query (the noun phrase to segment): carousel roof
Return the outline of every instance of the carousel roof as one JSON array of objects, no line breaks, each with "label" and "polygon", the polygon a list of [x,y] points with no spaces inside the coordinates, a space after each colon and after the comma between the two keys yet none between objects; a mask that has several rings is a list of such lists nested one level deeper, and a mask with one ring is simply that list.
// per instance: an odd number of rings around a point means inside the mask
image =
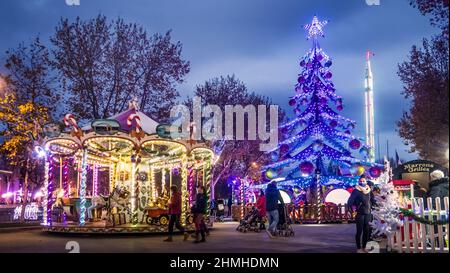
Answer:
[{"label": "carousel roof", "polygon": [[[113,119],[117,121],[120,125],[120,129],[124,131],[129,132],[136,127],[135,126],[134,122],[131,127],[127,125],[127,121],[128,117],[132,114],[136,114],[140,117],[141,127],[144,132],[148,134],[155,134],[156,132],[156,128],[159,124],[159,123],[133,107],[128,109],[127,110],[108,118],[109,119]],[[88,131],[92,129],[91,124],[89,124],[81,128],[84,131]]]}]

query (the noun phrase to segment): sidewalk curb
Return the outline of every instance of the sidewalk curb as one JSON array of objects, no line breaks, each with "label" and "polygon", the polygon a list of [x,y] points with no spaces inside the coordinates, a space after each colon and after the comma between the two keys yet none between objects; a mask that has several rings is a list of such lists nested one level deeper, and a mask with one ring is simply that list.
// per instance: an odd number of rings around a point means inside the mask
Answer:
[{"label": "sidewalk curb", "polygon": [[42,226],[38,225],[34,226],[34,225],[32,226],[24,226],[6,227],[0,227],[0,233],[4,233],[17,231],[30,230],[38,229],[42,229]]}]

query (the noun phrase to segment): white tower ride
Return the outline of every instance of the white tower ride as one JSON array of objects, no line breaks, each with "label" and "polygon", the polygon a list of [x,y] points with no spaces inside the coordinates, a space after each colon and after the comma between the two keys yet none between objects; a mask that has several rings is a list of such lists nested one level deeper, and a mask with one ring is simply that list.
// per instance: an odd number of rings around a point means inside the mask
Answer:
[{"label": "white tower ride", "polygon": [[370,60],[370,57],[374,55],[371,51],[367,51],[366,56],[366,63],[365,86],[365,112],[366,140],[366,145],[371,147],[368,157],[369,162],[375,162],[375,147],[374,114],[374,110],[373,87],[373,77]]}]

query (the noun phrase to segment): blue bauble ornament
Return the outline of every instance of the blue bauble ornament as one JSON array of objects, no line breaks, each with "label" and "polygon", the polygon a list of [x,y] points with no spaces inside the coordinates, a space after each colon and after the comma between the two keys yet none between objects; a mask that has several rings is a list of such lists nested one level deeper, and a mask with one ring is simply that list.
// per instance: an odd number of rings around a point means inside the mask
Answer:
[{"label": "blue bauble ornament", "polygon": [[276,152],[272,152],[271,155],[271,160],[273,161],[277,161],[279,157],[278,153]]},{"label": "blue bauble ornament", "polygon": [[364,157],[368,156],[369,152],[369,148],[365,147],[362,147],[359,151],[360,155]]}]

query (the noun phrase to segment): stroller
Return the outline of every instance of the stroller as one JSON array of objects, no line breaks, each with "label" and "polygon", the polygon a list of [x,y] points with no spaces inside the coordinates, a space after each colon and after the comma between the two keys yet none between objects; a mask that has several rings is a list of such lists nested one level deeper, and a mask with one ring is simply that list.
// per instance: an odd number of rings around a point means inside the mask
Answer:
[{"label": "stroller", "polygon": [[279,236],[290,237],[295,235],[294,229],[291,227],[292,222],[284,205],[278,204],[279,220],[277,226],[277,231]]},{"label": "stroller", "polygon": [[259,210],[254,207],[252,207],[250,211],[243,217],[245,218],[241,220],[236,230],[242,232],[246,233],[248,231],[260,232],[261,230],[265,229],[264,221],[263,219],[260,215]]},{"label": "stroller", "polygon": [[212,210],[211,210],[215,221],[222,222],[224,222],[225,209],[224,200],[216,200],[218,201],[213,201],[212,208]]}]

